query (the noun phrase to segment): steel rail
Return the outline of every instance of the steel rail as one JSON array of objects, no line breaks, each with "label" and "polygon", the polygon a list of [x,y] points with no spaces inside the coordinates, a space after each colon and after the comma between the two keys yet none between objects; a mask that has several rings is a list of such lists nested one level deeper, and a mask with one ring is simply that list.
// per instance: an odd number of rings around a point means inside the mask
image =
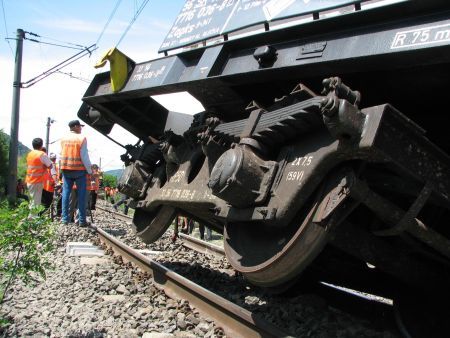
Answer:
[{"label": "steel rail", "polygon": [[150,273],[156,286],[161,289],[170,297],[176,299],[182,299],[186,300],[202,314],[214,320],[225,332],[228,337],[290,337],[287,333],[258,317],[252,313],[200,286],[180,275],[170,270],[133,249],[111,236],[101,229],[91,224],[90,227],[97,232],[102,242],[127,261],[131,262],[144,271]]},{"label": "steel rail", "polygon": [[128,223],[131,223],[132,219],[133,218],[129,216],[124,214],[118,213],[120,212],[113,211],[101,206],[96,206],[97,209],[107,212],[111,214],[115,217]]},{"label": "steel rail", "polygon": [[178,237],[182,240],[184,246],[190,249],[194,250],[203,254],[212,254],[219,257],[224,257],[225,255],[224,249],[221,247],[207,242],[185,234],[183,233],[178,233]]},{"label": "steel rail", "polygon": [[[182,233],[178,232],[178,236],[182,241],[184,246],[190,249],[194,250],[203,254],[212,254],[218,257],[222,257],[226,255],[225,254],[224,249],[221,247]],[[115,217],[122,220],[127,222],[131,222],[132,217],[113,211],[103,207],[96,207],[99,209],[106,212],[111,213]]]}]

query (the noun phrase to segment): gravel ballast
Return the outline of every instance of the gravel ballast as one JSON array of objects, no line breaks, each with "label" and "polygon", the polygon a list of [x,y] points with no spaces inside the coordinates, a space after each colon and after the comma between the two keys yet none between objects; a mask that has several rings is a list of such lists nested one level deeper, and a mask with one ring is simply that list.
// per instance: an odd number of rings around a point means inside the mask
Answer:
[{"label": "gravel ballast", "polygon": [[109,256],[90,258],[68,256],[65,252],[66,243],[70,241],[95,241],[95,237],[87,228],[80,228],[74,225],[59,227],[58,247],[52,259],[54,270],[48,272],[47,279],[32,288],[17,282],[12,286],[1,309],[1,314],[12,322],[6,331],[6,336],[96,337],[174,337],[223,336],[222,330],[214,325],[211,320],[203,318],[184,301],[178,301],[168,298],[164,293],[153,286],[150,279],[135,269],[124,265],[120,261]]},{"label": "gravel ballast", "polygon": [[[55,265],[54,271],[49,271],[47,280],[32,289],[19,283],[15,284],[1,310],[3,316],[11,318],[12,323],[7,330],[7,336],[22,336],[125,337],[224,337],[224,332],[209,319],[203,317],[185,301],[172,300],[154,286],[149,278],[135,269],[121,263],[120,259],[109,256],[93,258],[67,256],[65,252],[67,242],[76,241],[97,242],[94,234],[87,229],[71,225],[59,227],[58,250],[52,258]],[[171,243],[171,230],[153,244],[147,245],[134,236],[129,225],[106,212],[96,211],[95,223],[133,248],[160,252],[152,258],[208,289],[260,316],[296,337],[396,337],[396,333],[363,319],[346,314],[328,305],[326,300],[314,294],[301,294],[294,297],[275,296],[249,284],[238,274],[233,271],[225,258],[200,254],[182,246],[179,241]]]}]

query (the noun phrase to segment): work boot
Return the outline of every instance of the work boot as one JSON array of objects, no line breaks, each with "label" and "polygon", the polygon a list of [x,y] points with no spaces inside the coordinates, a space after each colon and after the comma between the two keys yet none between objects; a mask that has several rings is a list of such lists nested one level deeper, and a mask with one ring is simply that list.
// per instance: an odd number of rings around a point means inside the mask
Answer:
[{"label": "work boot", "polygon": [[88,221],[82,223],[78,223],[79,227],[88,227],[90,224],[90,222]]}]

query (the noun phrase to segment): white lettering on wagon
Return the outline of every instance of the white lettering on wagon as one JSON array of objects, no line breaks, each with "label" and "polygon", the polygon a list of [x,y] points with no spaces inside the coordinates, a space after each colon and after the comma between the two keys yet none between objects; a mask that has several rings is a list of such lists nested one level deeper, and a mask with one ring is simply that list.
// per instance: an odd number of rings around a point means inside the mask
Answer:
[{"label": "white lettering on wagon", "polygon": [[193,200],[195,196],[196,192],[196,190],[184,189],[177,189],[165,188],[161,190],[161,197],[167,199],[174,199],[189,200]]},{"label": "white lettering on wagon", "polygon": [[449,24],[445,24],[415,29],[397,32],[394,37],[390,48],[393,49],[412,47],[424,45],[436,44],[446,42],[450,42],[450,22]]},{"label": "white lettering on wagon", "polygon": [[304,174],[304,171],[290,171],[287,173],[286,180],[287,181],[297,181],[301,182],[303,178]]},{"label": "white lettering on wagon", "polygon": [[179,170],[181,171],[178,171],[171,177],[169,181],[173,183],[177,183],[181,182],[182,179],[185,175],[185,171],[183,170]]},{"label": "white lettering on wagon", "polygon": [[151,69],[152,64],[150,63],[151,64],[141,65],[137,66],[136,72],[134,74],[131,79],[132,83],[134,81],[139,81],[143,79],[151,79],[156,78],[160,76],[164,73],[166,69],[166,65],[162,65],[157,69]]},{"label": "white lettering on wagon", "polygon": [[295,157],[293,161],[291,163],[291,167],[293,166],[298,168],[295,168],[296,170],[288,171],[286,175],[286,181],[297,181],[300,185],[302,181],[305,174],[304,170],[298,170],[299,169],[298,167],[302,167],[307,167],[311,165],[313,160],[314,156],[304,156],[300,157]]},{"label": "white lettering on wagon", "polygon": [[304,167],[308,166],[312,163],[313,157],[314,156],[305,156],[303,157],[295,157],[294,161],[290,164],[293,166],[300,166]]}]

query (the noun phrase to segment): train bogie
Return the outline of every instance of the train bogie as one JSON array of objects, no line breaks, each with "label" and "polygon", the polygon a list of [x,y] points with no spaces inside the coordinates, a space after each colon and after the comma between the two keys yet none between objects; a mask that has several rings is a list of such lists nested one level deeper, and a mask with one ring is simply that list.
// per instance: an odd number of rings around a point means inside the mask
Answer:
[{"label": "train bogie", "polygon": [[[448,39],[449,15],[444,2],[434,2],[427,5],[414,2],[403,2],[390,6],[364,11],[355,4],[355,12],[346,16],[312,21],[306,24],[185,51],[133,66],[121,90],[109,88],[109,73],[98,74],[84,97],[78,117],[106,135],[116,122],[140,138],[140,144],[129,146],[123,157],[126,167],[118,188],[130,198],[128,204],[136,209],[132,226],[145,242],[155,241],[165,232],[177,214],[186,215],[224,234],[225,252],[230,263],[252,283],[266,287],[278,287],[290,282],[308,267],[331,259],[344,266],[360,262],[355,271],[367,271],[369,266],[408,285],[428,290],[437,287],[442,291],[450,280],[450,232],[446,226],[450,211],[450,143],[445,133],[445,91],[450,63]],[[169,111],[152,99],[151,95],[187,90],[202,103],[206,110],[190,118],[178,115],[178,128],[170,128]]]}]

